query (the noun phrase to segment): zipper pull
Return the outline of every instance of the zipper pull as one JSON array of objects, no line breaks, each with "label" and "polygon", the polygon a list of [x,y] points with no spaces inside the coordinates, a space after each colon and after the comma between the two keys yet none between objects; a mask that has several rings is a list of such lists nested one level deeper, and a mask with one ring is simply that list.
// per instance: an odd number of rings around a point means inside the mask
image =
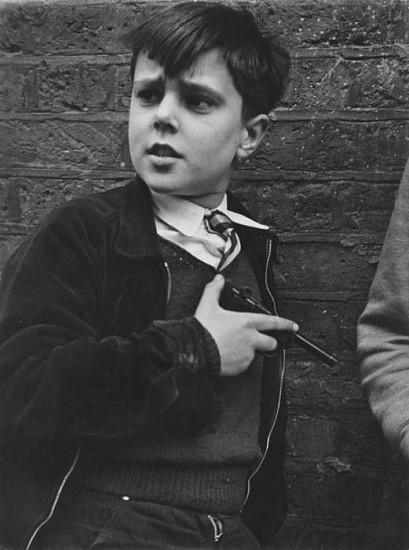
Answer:
[{"label": "zipper pull", "polygon": [[214,533],[214,540],[217,544],[218,543],[222,537],[224,532],[223,526],[223,522],[216,516],[207,515],[208,518],[213,527]]}]

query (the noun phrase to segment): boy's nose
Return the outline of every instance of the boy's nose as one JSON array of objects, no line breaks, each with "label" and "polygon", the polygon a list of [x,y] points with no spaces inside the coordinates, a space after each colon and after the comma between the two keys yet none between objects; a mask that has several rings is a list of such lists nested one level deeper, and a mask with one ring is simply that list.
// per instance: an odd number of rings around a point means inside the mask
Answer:
[{"label": "boy's nose", "polygon": [[156,129],[166,129],[174,131],[178,129],[179,125],[177,114],[177,107],[175,99],[169,96],[165,95],[162,99],[157,108],[155,115],[154,125]]}]

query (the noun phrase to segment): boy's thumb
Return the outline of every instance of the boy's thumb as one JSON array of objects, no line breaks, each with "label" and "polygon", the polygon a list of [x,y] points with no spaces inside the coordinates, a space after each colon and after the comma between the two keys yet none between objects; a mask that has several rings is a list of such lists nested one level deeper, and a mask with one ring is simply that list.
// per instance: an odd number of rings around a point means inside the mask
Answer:
[{"label": "boy's thumb", "polygon": [[217,274],[214,279],[207,284],[203,293],[203,297],[212,301],[219,303],[220,297],[225,283],[225,279],[221,274]]}]

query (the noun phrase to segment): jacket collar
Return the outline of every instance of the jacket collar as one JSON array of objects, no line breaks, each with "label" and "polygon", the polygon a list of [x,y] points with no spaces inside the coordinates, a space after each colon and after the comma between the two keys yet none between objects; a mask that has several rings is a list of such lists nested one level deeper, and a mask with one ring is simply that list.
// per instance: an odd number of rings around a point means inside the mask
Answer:
[{"label": "jacket collar", "polygon": [[[252,257],[252,252],[257,251],[258,254],[262,254],[265,249],[267,239],[270,239],[272,243],[272,257],[277,263],[277,254],[278,238],[274,230],[270,227],[267,229],[263,229],[236,225],[236,229],[243,241],[246,252]],[[227,196],[228,208],[246,216],[250,218],[253,217],[248,211],[229,190]]]},{"label": "jacket collar", "polygon": [[[147,184],[137,175],[126,187],[124,202],[119,211],[119,227],[116,245],[118,253],[128,257],[142,258],[152,256],[159,256],[160,252],[159,241],[155,225],[153,203]],[[245,233],[246,239],[250,239],[252,244],[265,243],[266,238],[270,237],[273,241],[275,250],[277,242],[277,238],[271,229],[267,230],[250,227],[236,226],[240,233]],[[249,213],[229,191],[227,197],[227,204],[229,209],[251,218]]]},{"label": "jacket collar", "polygon": [[119,226],[116,244],[117,252],[125,256],[141,258],[151,256],[159,255],[159,241],[155,226],[152,199],[148,188],[143,180],[137,175],[126,187],[124,202],[119,210]]}]

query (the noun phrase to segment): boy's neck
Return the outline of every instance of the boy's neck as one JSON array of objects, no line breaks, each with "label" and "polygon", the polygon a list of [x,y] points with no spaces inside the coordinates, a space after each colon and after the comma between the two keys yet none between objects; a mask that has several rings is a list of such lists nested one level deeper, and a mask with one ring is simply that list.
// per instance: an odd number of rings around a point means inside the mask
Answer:
[{"label": "boy's neck", "polygon": [[211,210],[217,208],[221,203],[224,197],[224,193],[214,193],[212,194],[201,195],[191,196],[180,196],[180,198],[184,199],[199,205],[204,208]]}]

